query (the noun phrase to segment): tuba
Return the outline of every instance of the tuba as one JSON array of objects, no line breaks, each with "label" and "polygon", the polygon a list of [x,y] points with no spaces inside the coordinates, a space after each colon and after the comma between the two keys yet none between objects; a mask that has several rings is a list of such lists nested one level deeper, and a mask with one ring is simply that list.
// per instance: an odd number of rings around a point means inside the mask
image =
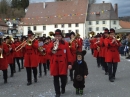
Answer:
[{"label": "tuba", "polygon": [[57,51],[57,50],[59,46],[59,40],[57,39],[54,43],[53,51]]}]

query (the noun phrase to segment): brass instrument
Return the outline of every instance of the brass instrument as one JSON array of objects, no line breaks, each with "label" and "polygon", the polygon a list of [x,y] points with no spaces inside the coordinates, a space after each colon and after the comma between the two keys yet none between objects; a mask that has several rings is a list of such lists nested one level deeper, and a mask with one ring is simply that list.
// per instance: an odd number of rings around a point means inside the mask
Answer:
[{"label": "brass instrument", "polygon": [[59,40],[57,39],[54,43],[53,51],[57,51],[57,50],[59,46]]},{"label": "brass instrument", "polygon": [[38,48],[39,52],[43,55],[46,55],[45,49],[41,46]]},{"label": "brass instrument", "polygon": [[94,33],[93,31],[88,34],[88,35],[90,38],[94,36],[95,36],[95,31]]},{"label": "brass instrument", "polygon": [[4,58],[3,57],[3,48],[4,47],[0,48],[1,50],[0,55],[0,59]]},{"label": "brass instrument", "polygon": [[36,38],[36,37],[35,35],[33,39],[26,40],[20,44],[20,45],[15,48],[15,50],[16,52],[20,50],[27,45],[30,46],[34,43],[33,42]]}]

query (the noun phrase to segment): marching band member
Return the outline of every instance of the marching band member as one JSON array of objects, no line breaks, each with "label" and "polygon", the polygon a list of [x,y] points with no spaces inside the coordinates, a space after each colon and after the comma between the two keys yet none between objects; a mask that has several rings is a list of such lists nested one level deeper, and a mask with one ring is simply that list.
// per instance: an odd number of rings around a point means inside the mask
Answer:
[{"label": "marching band member", "polygon": [[39,44],[41,45],[38,49],[39,53],[38,51],[39,57],[39,77],[43,76],[42,75],[42,64],[44,68],[44,70],[45,76],[47,74],[46,65],[46,59],[47,61],[46,54],[46,46],[44,41],[43,43],[43,38],[41,36],[39,39]]},{"label": "marching band member", "polygon": [[83,41],[83,39],[79,37],[81,36],[79,34],[75,35],[77,36],[78,48],[77,49],[78,51],[82,51]]},{"label": "marching band member", "polygon": [[4,33],[0,32],[0,70],[4,71],[3,72],[4,83],[7,83],[7,71],[8,65],[7,58],[6,54],[9,53],[9,49],[6,43],[3,43],[3,34]]},{"label": "marching band member", "polygon": [[[24,63],[23,65],[24,57],[24,49],[23,47],[20,51],[20,53],[21,59],[20,57],[21,61],[21,69],[24,69]],[[26,41],[26,36],[22,36],[21,41],[21,43],[25,41]]]},{"label": "marching band member", "polygon": [[[18,51],[14,53],[14,57],[15,57],[14,61],[16,60],[19,70],[20,73],[21,70],[20,65],[20,61],[19,63],[21,55],[21,51]],[[21,44],[21,43],[18,37],[16,38],[15,39],[15,43],[14,41],[15,47],[15,48]],[[14,73],[16,69],[14,68]],[[15,62],[14,63],[14,67],[15,67]]]},{"label": "marching band member", "polygon": [[[54,81],[54,86],[56,94],[56,96],[54,97],[60,97],[61,92],[63,94],[65,93],[65,89],[67,80],[67,71],[68,67],[70,69],[72,68],[71,64],[72,58],[71,60],[72,56],[71,58],[72,55],[71,55],[68,43],[63,40],[62,38],[63,36],[60,29],[57,29],[55,32],[55,41],[50,43],[49,45],[49,49],[47,51],[50,55],[51,53],[50,68],[50,72],[53,77]],[[61,89],[62,89],[60,92],[60,86],[59,77],[61,80]]]},{"label": "marching band member", "polygon": [[40,46],[40,43],[39,45],[37,40],[35,40],[34,35],[32,31],[28,31],[28,33],[27,44],[25,44],[24,51],[24,67],[26,67],[27,75],[27,81],[28,81],[27,85],[31,85],[32,83],[32,76],[31,72],[33,69],[34,81],[35,82],[37,82],[37,73],[38,59],[37,60],[38,56],[37,54],[38,46]]},{"label": "marching band member", "polygon": [[[73,57],[73,60],[72,62],[73,64],[76,59],[76,52],[78,47],[78,43],[76,39],[75,33],[73,32],[71,32],[70,35],[70,42],[69,43],[70,51]],[[73,80],[73,70],[71,68],[70,73],[70,78],[72,82]]]},{"label": "marching band member", "polygon": [[13,43],[13,39],[12,41],[11,37],[7,36],[6,38],[6,42],[9,49],[10,50],[8,54],[7,55],[7,60],[10,67],[11,73],[10,77],[13,77],[14,73],[14,57],[15,45]]},{"label": "marching band member", "polygon": [[91,37],[90,41],[90,45],[91,53],[93,56],[94,48],[94,37]]},{"label": "marching band member", "polygon": [[108,64],[109,79],[110,82],[114,82],[115,78],[115,76],[117,68],[118,62],[120,62],[120,58],[118,48],[119,50],[120,44],[120,43],[117,39],[116,41],[115,34],[115,30],[114,29],[110,29],[110,34],[109,39],[105,42],[105,46],[107,47],[106,57],[105,58],[105,62],[109,63]]}]

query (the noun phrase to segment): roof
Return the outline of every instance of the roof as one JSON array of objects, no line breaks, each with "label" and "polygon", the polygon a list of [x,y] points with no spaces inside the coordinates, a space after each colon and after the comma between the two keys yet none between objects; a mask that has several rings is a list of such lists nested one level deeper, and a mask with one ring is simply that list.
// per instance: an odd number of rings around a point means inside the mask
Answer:
[{"label": "roof", "polygon": [[[28,8],[27,12],[24,19],[23,18],[23,22],[24,24],[22,25],[38,25],[43,24],[41,25],[46,24],[46,25],[53,24],[60,24],[77,23],[84,23],[86,19],[86,15],[88,3],[87,0],[76,0],[72,1],[66,1],[52,2],[48,2],[44,3],[46,4],[45,10],[43,6],[44,5],[43,1],[42,3],[31,3]],[[76,14],[85,14],[83,15],[75,15]],[[67,16],[69,15],[73,15],[75,16]],[[37,17],[41,17],[42,18],[37,18]],[[26,19],[26,18],[30,18],[31,19]]]},{"label": "roof", "polygon": [[0,26],[4,26],[8,27],[6,23],[4,21],[0,21]]},{"label": "roof", "polygon": [[[118,16],[117,16],[111,3],[101,3],[97,4],[89,4],[88,6],[89,10],[88,8],[88,13],[95,12],[100,12],[100,15],[92,14],[88,14],[87,19],[89,21],[103,20],[118,20]],[[104,11],[103,13],[101,12]]]},{"label": "roof", "polygon": [[126,29],[130,29],[130,22],[124,21],[119,21],[119,23],[121,27],[121,28]]}]

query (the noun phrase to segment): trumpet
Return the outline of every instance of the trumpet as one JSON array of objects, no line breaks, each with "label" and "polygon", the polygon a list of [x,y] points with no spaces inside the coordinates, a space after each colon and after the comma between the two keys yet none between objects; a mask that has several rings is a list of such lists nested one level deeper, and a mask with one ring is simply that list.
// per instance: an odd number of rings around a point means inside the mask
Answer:
[{"label": "trumpet", "polygon": [[59,46],[59,40],[57,39],[54,43],[54,45],[53,50],[56,51],[57,51],[57,50]]},{"label": "trumpet", "polygon": [[39,52],[43,55],[46,55],[45,49],[41,46],[38,48]]},{"label": "trumpet", "polygon": [[33,37],[35,38],[28,40],[26,40],[20,44],[20,45],[15,48],[15,50],[16,52],[20,50],[27,45],[30,46],[34,43],[33,42],[36,38],[36,36]]}]

